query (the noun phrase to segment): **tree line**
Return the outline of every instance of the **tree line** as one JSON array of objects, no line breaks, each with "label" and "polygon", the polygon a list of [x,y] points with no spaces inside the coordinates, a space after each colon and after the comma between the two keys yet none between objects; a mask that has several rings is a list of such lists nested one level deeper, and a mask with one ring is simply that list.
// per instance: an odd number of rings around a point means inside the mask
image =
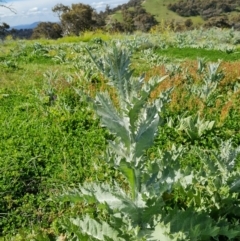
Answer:
[{"label": "tree line", "polygon": [[[53,7],[52,11],[58,15],[59,23],[43,22],[38,25],[33,31],[32,38],[38,38],[42,37],[55,39],[67,35],[78,35],[87,30],[92,30],[101,29],[105,31],[120,32],[126,32],[130,33],[137,31],[147,32],[154,26],[158,24],[155,16],[147,12],[142,6],[143,0],[130,0],[128,3],[120,5],[112,9],[107,5],[104,11],[98,13],[89,5],[80,3],[69,6],[58,4]],[[212,26],[228,28],[234,27],[236,30],[240,30],[240,15],[235,13],[234,17],[229,18],[227,13],[234,11],[239,13],[240,0],[179,0],[178,2],[168,5],[168,9],[175,12],[184,17],[201,16],[205,21],[204,27],[214,27]],[[173,25],[173,29],[181,31],[187,29],[191,29],[193,25],[192,19],[186,19],[184,24],[174,23],[174,21],[169,23]],[[114,15],[117,11],[121,12],[121,22]]]},{"label": "tree line", "polygon": [[53,7],[52,11],[57,14],[59,19],[59,23],[45,22],[40,23],[33,31],[32,38],[37,38],[44,37],[54,39],[59,38],[63,36],[70,35],[81,35],[84,31],[100,29],[110,31],[117,32],[132,32],[137,30],[144,31],[144,32],[149,31],[151,27],[157,25],[158,23],[154,16],[149,13],[141,6],[140,1],[134,0],[136,1],[130,1],[131,6],[134,6],[129,10],[129,4],[125,4],[121,6],[122,17],[122,21],[119,21],[112,17],[113,12],[107,4],[105,11],[97,12],[93,9],[90,5],[81,3],[75,4],[68,6],[62,4],[58,4]]},{"label": "tree line", "polygon": [[233,12],[238,13],[240,5],[240,0],[223,0],[225,1],[219,0],[180,0],[176,2],[168,5],[168,9],[176,13],[181,16],[185,17],[200,16],[206,21],[205,24],[206,27],[211,27],[213,26],[230,28],[233,27],[238,30],[240,30],[240,24],[238,23],[240,19],[240,15],[236,14],[232,17],[233,16],[229,17],[228,13]]},{"label": "tree line", "polygon": [[[112,9],[107,5],[104,11],[96,12],[90,5],[81,3],[73,4],[69,6],[61,4],[62,3],[55,5],[51,10],[58,16],[59,20],[57,23],[49,22],[41,22],[34,30],[18,30],[10,29],[9,25],[5,23],[0,24],[0,38],[3,38],[8,35],[20,38],[30,38],[34,39],[41,38],[56,39],[68,35],[80,35],[86,31],[92,31],[99,29],[110,32],[126,32],[131,33],[135,31],[140,31],[147,32],[158,23],[154,15],[150,14],[142,6],[143,0],[130,0],[128,3],[120,5]],[[200,16],[205,20],[204,27],[212,27],[212,26],[232,28],[233,26],[236,30],[240,30],[240,14],[236,14],[231,18],[226,14],[233,11],[239,12],[240,0],[227,0],[223,2],[222,0],[180,0],[176,2],[168,5],[168,9],[175,12],[181,16],[185,17]],[[181,31],[186,29],[190,29],[193,27],[193,23],[191,19],[186,19],[183,25],[173,20],[168,24],[173,26],[174,31]],[[117,11],[121,12],[121,21],[117,19],[114,15]]]},{"label": "tree line", "polygon": [[[52,22],[40,22],[37,27],[32,30],[27,31],[10,29],[9,24],[3,23],[0,26],[0,37],[4,38],[6,36],[10,34],[14,37],[27,38],[35,39],[40,38],[57,39],[69,35],[79,35],[86,31],[92,31],[100,29],[111,32],[126,32],[131,33],[138,30],[145,32],[149,31],[154,26],[158,24],[158,23],[154,16],[146,11],[141,5],[142,0],[130,0],[128,3],[120,5],[114,9],[110,9],[109,5],[106,6],[105,10],[98,13],[88,4],[79,3],[69,6],[61,4],[61,3],[54,6],[52,10],[58,17],[60,21],[56,23]],[[121,11],[122,15],[122,20],[118,21],[113,15],[116,11]]]}]

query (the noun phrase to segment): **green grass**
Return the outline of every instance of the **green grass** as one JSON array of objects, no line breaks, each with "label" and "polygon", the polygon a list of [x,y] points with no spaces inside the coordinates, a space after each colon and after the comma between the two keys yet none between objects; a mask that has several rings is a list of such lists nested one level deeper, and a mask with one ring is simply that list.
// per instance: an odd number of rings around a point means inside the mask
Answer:
[{"label": "green grass", "polygon": [[75,43],[80,41],[84,42],[88,42],[95,38],[100,38],[105,41],[107,41],[111,39],[112,37],[110,34],[102,32],[103,31],[98,31],[94,32],[90,31],[87,31],[85,32],[79,36],[67,36],[63,38],[58,39],[57,42],[58,43]]},{"label": "green grass", "polygon": [[[194,25],[196,26],[205,22],[200,16],[192,17],[184,17],[180,16],[174,12],[167,9],[168,4],[177,2],[179,0],[145,0],[142,5],[146,10],[148,12],[152,14],[156,17],[157,21],[160,22],[164,21],[168,22],[174,19],[176,21],[184,22],[185,20],[190,18],[193,22]],[[112,17],[120,22],[124,21],[123,20],[122,16],[121,11],[117,11]]]},{"label": "green grass", "polygon": [[146,8],[147,12],[149,12],[154,15],[155,15],[157,20],[159,21],[164,20],[168,21],[169,20],[175,19],[178,20],[182,20],[182,17],[177,14],[173,12],[168,10],[167,6],[168,4],[177,2],[177,0],[167,0],[169,1],[163,0],[145,0],[142,5]]},{"label": "green grass", "polygon": [[116,21],[122,22],[123,20],[122,14],[121,11],[117,11],[116,13],[112,15],[112,18],[118,20]]},{"label": "green grass", "polygon": [[[53,198],[62,191],[62,187],[75,186],[80,182],[114,180],[119,178],[113,170],[102,164],[102,154],[106,147],[107,140],[112,138],[105,129],[100,127],[99,122],[93,115],[88,103],[79,101],[83,99],[75,91],[76,87],[86,91],[91,91],[90,87],[94,90],[101,87],[98,81],[100,77],[94,72],[96,82],[84,83],[82,74],[86,69],[74,69],[73,65],[82,58],[85,52],[75,53],[70,47],[76,43],[83,41],[97,54],[101,51],[102,45],[93,44],[90,40],[99,37],[107,41],[114,38],[125,39],[125,35],[110,35],[99,32],[93,33],[89,32],[82,36],[72,36],[57,40],[17,41],[6,41],[0,48],[0,64],[6,60],[16,61],[18,68],[0,66],[0,134],[2,142],[0,149],[0,172],[5,174],[0,176],[0,192],[8,193],[0,202],[0,213],[8,213],[8,219],[0,220],[0,235],[1,237],[1,228],[4,228],[4,235],[16,233],[21,229],[28,233],[32,232],[32,227],[42,228],[47,232],[52,232],[52,224],[61,217],[84,212],[94,212],[94,208],[80,206],[76,211],[65,205],[61,205],[56,199],[53,203],[49,198]],[[216,50],[185,48],[181,49],[169,47],[165,50],[154,49],[154,53],[172,58],[173,62],[177,59],[195,59],[199,57],[204,57],[210,61],[221,59],[225,61],[237,61],[240,57],[238,50],[234,53],[229,54]],[[227,117],[220,134],[216,132],[206,134],[200,144],[208,148],[213,145],[213,138],[221,134],[221,139],[233,137],[234,144],[240,144],[239,127],[239,108]],[[209,120],[220,119],[221,107],[227,114],[229,97],[237,102],[237,94],[231,98],[228,92],[232,90],[236,79],[231,82],[222,84],[217,93],[222,98],[222,102],[217,98],[213,100],[213,108],[219,100],[218,107],[211,112],[209,107],[205,107],[205,111]],[[180,134],[169,128],[169,133],[161,129],[154,146],[150,152],[155,155],[157,148],[167,148],[176,142],[185,145],[190,145],[191,141],[186,136]],[[189,96],[183,94],[183,89],[176,89],[180,93],[175,100],[175,105],[172,109],[168,108],[166,116],[171,116],[177,121],[177,115],[187,110],[191,111],[192,101]],[[33,54],[34,45],[37,41],[45,47],[57,47],[53,55],[63,50],[70,56],[69,61],[58,63],[53,61],[51,57],[46,57],[40,52]],[[153,76],[162,74],[156,72],[158,68],[151,69],[143,60],[133,58],[132,68],[136,67],[135,75],[140,75],[144,72]],[[47,72],[57,73],[56,78],[47,78],[43,75]],[[53,92],[57,97],[56,101],[51,102],[49,92]],[[29,180],[32,180],[32,185],[27,192]],[[21,240],[30,241],[23,236]],[[134,39],[138,35],[128,37]],[[196,109],[200,106],[193,104]],[[0,237],[2,241],[8,240]],[[141,51],[136,51],[138,56]],[[71,81],[66,81],[69,76]],[[225,74],[231,76],[231,72]]]},{"label": "green grass", "polygon": [[168,22],[174,19],[174,20],[178,22],[178,21],[182,22],[186,20],[187,19],[192,19],[192,20],[195,26],[196,25],[204,23],[204,21],[200,16],[192,17],[183,17],[174,12],[169,10],[167,6],[171,3],[175,3],[179,1],[177,0],[145,0],[142,5],[148,12],[154,15],[159,22],[163,21],[167,21]]},{"label": "green grass", "polygon": [[173,58],[174,59],[190,59],[194,60],[198,58],[205,58],[210,61],[216,61],[219,59],[226,61],[238,61],[240,58],[240,51],[236,51],[232,53],[227,53],[217,50],[198,49],[194,48],[175,48],[169,47],[171,48],[157,50],[158,54]]}]

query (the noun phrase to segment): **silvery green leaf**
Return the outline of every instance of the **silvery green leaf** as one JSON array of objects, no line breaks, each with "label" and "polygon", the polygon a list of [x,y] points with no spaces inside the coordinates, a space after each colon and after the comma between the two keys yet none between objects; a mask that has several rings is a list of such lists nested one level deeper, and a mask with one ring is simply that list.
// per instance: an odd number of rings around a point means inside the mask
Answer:
[{"label": "silvery green leaf", "polygon": [[178,129],[176,130],[184,130],[192,140],[198,139],[203,135],[205,131],[209,131],[210,130],[214,127],[215,121],[204,121],[204,119],[201,119],[198,113],[197,115],[193,116],[189,116],[185,118],[179,118],[180,123]]},{"label": "silvery green leaf", "polygon": [[88,51],[91,57],[96,65],[103,74],[110,80],[109,84],[113,85],[119,93],[119,97],[122,101],[129,100],[129,97],[131,89],[130,81],[129,81],[133,73],[133,71],[129,69],[130,65],[130,58],[131,54],[130,53],[126,48],[114,45],[113,43],[112,48],[106,48],[106,51],[103,57],[99,60],[97,57],[93,56],[89,50]]},{"label": "silvery green leaf", "polygon": [[[108,142],[109,144],[109,149],[111,149],[111,151],[119,156],[119,157],[124,158],[125,158],[127,162],[130,162],[131,160],[131,150],[132,144],[129,150],[129,148],[126,148],[126,146],[124,142],[119,142],[117,137],[114,141],[110,141]],[[119,166],[120,163],[114,162],[115,164],[113,165]]]},{"label": "silvery green leaf", "polygon": [[132,163],[124,163],[122,162],[119,167],[119,169],[123,174],[126,178],[129,184],[131,191],[132,197],[135,201],[137,193],[140,187],[139,188],[140,182],[139,184],[140,176],[140,172],[135,169],[133,165],[130,164]]},{"label": "silvery green leaf", "polygon": [[[79,232],[83,233],[83,234],[95,239],[105,241],[106,239],[110,241],[124,241],[124,239],[120,238],[118,232],[107,223],[102,221],[101,223],[100,223],[93,219],[88,216],[86,216],[82,219],[78,218],[71,218],[70,220],[75,226],[79,227]],[[77,240],[80,241],[82,240]]]},{"label": "silvery green leaf", "polygon": [[164,218],[164,223],[167,223],[166,224],[170,223],[170,227],[171,233],[172,234],[180,232],[184,233],[188,239],[192,241],[205,240],[210,240],[211,237],[217,237],[219,233],[220,228],[217,226],[215,222],[208,214],[195,212],[192,208],[188,208],[185,210],[180,210],[176,208],[173,210],[169,211],[169,212]]},{"label": "silvery green leaf", "polygon": [[204,72],[206,65],[206,59],[204,58],[200,58],[196,59],[198,60],[197,72],[200,74]]},{"label": "silvery green leaf", "polygon": [[210,83],[219,82],[223,79],[224,75],[221,71],[218,71],[219,67],[221,63],[221,61],[219,61],[215,63],[209,63],[208,66],[208,76],[205,77],[205,81],[209,82]]},{"label": "silvery green leaf", "polygon": [[135,136],[136,148],[136,157],[140,157],[146,149],[150,147],[152,144],[155,136],[158,129],[159,121],[159,117],[156,108],[152,107],[152,108],[145,109],[145,111],[141,113],[142,117],[139,117]]},{"label": "silvery green leaf", "polygon": [[154,220],[154,226],[153,231],[151,231],[147,239],[147,240],[152,241],[174,241],[190,241],[189,237],[183,232],[182,231],[176,232],[173,233],[171,230],[171,223],[161,221],[162,217],[158,216],[157,219]]},{"label": "silvery green leaf", "polygon": [[[141,117],[139,113],[143,111],[143,109],[147,108],[149,99],[152,91],[155,89],[156,89],[157,85],[165,79],[166,79],[167,76],[164,76],[160,78],[152,78],[147,82],[143,84],[141,89],[139,92],[139,88],[135,89],[132,90],[132,93],[135,93],[132,96],[128,115],[130,119],[131,129],[133,133],[136,131],[136,127],[135,123],[138,119],[138,117]],[[134,90],[138,90],[138,92],[134,92]]]},{"label": "silvery green leaf", "polygon": [[220,156],[223,162],[224,161],[226,163],[229,168],[233,168],[235,165],[235,161],[240,152],[240,146],[239,146],[236,148],[233,147],[232,144],[231,140],[227,140],[227,141],[221,143],[220,148]]},{"label": "silvery green leaf", "polygon": [[128,147],[130,146],[129,124],[129,120],[126,116],[125,118],[118,113],[107,93],[101,93],[97,95],[95,102],[95,109],[97,114],[101,119],[103,125],[107,127],[110,131],[120,137],[125,145]]},{"label": "silvery green leaf", "polygon": [[173,241],[178,239],[174,239],[170,238],[170,225],[168,224],[161,223],[159,222],[154,228],[154,229],[150,235],[151,236],[147,239],[150,241]]},{"label": "silvery green leaf", "polygon": [[230,189],[231,192],[240,192],[240,179],[237,180],[231,184]]},{"label": "silvery green leaf", "polygon": [[105,203],[112,209],[120,209],[124,207],[125,206],[123,200],[129,200],[129,198],[125,192],[117,185],[111,186],[108,184],[101,184],[92,183],[88,184],[84,184],[84,185],[79,187],[80,191],[81,192],[83,196],[90,196],[94,197],[97,202],[101,203]]}]

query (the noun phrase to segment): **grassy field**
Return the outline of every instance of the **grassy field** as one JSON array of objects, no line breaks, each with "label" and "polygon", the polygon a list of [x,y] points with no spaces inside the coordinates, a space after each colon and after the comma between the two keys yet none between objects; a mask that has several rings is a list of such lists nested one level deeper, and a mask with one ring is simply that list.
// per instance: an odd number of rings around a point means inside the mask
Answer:
[{"label": "grassy field", "polygon": [[[78,202],[74,204],[74,200],[63,202],[59,198],[66,188],[77,188],[79,184],[95,182],[113,184],[118,181],[127,191],[131,189],[120,171],[106,163],[104,154],[109,140],[114,140],[115,135],[108,126],[102,127],[98,118],[85,94],[93,98],[100,92],[107,91],[115,104],[120,108],[117,92],[94,64],[88,51],[99,60],[110,50],[113,43],[125,47],[131,57],[130,69],[134,70],[133,77],[137,78],[143,74],[146,83],[154,76],[167,76],[151,94],[150,99],[154,100],[167,89],[172,88],[169,101],[161,115],[162,119],[153,145],[143,154],[148,161],[178,152],[171,147],[184,147],[184,151],[179,160],[178,169],[184,171],[190,166],[197,181],[183,187],[177,182],[171,192],[163,194],[166,215],[170,215],[171,210],[194,210],[196,215],[207,210],[207,216],[214,220],[210,225],[216,225],[220,231],[209,238],[220,236],[226,226],[235,231],[234,238],[228,240],[237,240],[240,236],[239,227],[231,220],[240,220],[237,209],[230,208],[239,202],[238,191],[229,192],[229,183],[239,178],[240,159],[238,154],[240,143],[240,60],[239,45],[240,34],[231,30],[211,30],[197,30],[181,33],[167,32],[163,33],[123,35],[111,35],[103,32],[87,33],[80,37],[67,37],[54,41],[45,39],[34,41],[8,39],[0,44],[0,133],[1,137],[0,154],[0,189],[1,197],[0,202],[0,240],[28,241],[33,240],[53,240],[64,235],[67,227],[62,224],[70,217],[82,217],[85,213],[98,220],[109,220],[104,208],[91,202]],[[221,150],[228,140],[232,140],[228,150],[234,158],[234,171],[223,160],[229,160]],[[209,163],[214,163],[216,157],[222,164],[221,168],[214,164],[210,167],[196,154],[201,151],[208,153]],[[207,181],[200,184],[200,177]],[[214,175],[218,175],[219,179],[215,182]],[[157,8],[145,3],[148,8]],[[218,216],[225,221],[220,222]],[[192,118],[197,115],[199,119]],[[211,120],[215,125],[210,125]]]},{"label": "grassy field", "polygon": [[[167,6],[168,4],[177,2],[177,0],[168,0],[170,1],[162,0],[145,0],[142,5],[146,10],[148,12],[152,14],[156,17],[157,21],[161,23],[162,22],[169,22],[173,20],[174,20],[177,22],[183,22],[187,19],[191,19],[195,27],[196,26],[203,24],[205,22],[200,16],[192,17],[186,18],[188,17],[182,17],[172,11],[168,10]],[[115,19],[121,22],[122,22],[122,16],[121,11],[118,11],[113,15],[114,19]]]},{"label": "grassy field", "polygon": [[[184,21],[189,18],[179,16],[179,15],[172,11],[168,10],[167,6],[168,4],[177,2],[177,0],[172,0],[168,1],[164,0],[145,0],[142,5],[146,8],[147,11],[156,16],[156,18],[159,22],[164,21],[170,21],[174,19],[176,21],[184,22]],[[192,21],[195,26],[199,25],[204,23],[204,20],[199,16],[195,16],[197,17],[189,17]]]},{"label": "grassy field", "polygon": [[147,11],[156,16],[156,19],[159,21],[163,20],[168,21],[175,19],[176,21],[184,19],[182,17],[177,14],[173,12],[168,10],[167,6],[168,4],[177,2],[177,0],[172,0],[168,1],[164,0],[150,0],[152,1],[145,0],[142,5],[146,8]]},{"label": "grassy field", "polygon": [[[178,0],[146,0],[144,1],[143,1],[142,5],[147,11],[148,12],[154,15],[159,23],[164,22],[169,22],[173,20],[176,22],[184,23],[187,19],[191,19],[193,23],[193,26],[200,26],[205,23],[205,21],[201,16],[187,17],[183,17],[179,15],[172,11],[168,10],[167,6],[169,4],[178,2]],[[122,20],[122,16],[121,11],[117,11],[112,17],[121,22]],[[231,19],[237,16],[239,12],[234,12],[226,13],[226,15],[227,15],[229,19]]]},{"label": "grassy field", "polygon": [[199,58],[205,58],[209,60],[210,61],[217,61],[220,59],[226,61],[238,61],[240,58],[240,52],[238,51],[232,53],[228,53],[218,50],[213,50],[199,49],[197,50],[193,48],[168,48],[170,49],[162,50],[162,49],[157,52],[158,53],[162,56],[170,57],[178,59],[191,59],[193,60]]}]

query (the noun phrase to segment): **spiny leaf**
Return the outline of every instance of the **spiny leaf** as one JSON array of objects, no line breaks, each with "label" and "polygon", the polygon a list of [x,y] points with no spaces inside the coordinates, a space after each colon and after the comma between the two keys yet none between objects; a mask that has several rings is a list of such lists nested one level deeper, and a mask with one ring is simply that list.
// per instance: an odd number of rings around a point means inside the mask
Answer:
[{"label": "spiny leaf", "polygon": [[134,172],[134,168],[128,163],[121,163],[119,167],[119,169],[123,174],[126,178],[130,186],[133,200],[137,197],[136,196],[135,194],[138,184],[136,183],[139,179],[139,176],[135,177],[136,173]]},{"label": "spiny leaf", "polygon": [[97,95],[95,103],[95,108],[96,112],[99,116],[100,117],[103,124],[105,126],[113,133],[120,137],[121,137],[122,142],[129,148],[130,144],[129,127],[128,119],[127,118],[123,118],[117,111],[107,93],[103,94],[103,93]]},{"label": "spiny leaf", "polygon": [[81,233],[82,233],[92,238],[99,240],[105,241],[106,239],[110,241],[124,241],[124,239],[123,239],[118,236],[118,233],[115,228],[114,230],[108,223],[102,221],[101,223],[98,222],[88,216],[86,216],[82,219],[78,218],[74,219],[73,218],[69,220],[76,226],[79,227]]},{"label": "spiny leaf", "polygon": [[150,147],[152,145],[159,123],[159,117],[157,113],[156,107],[152,107],[145,110],[142,114],[142,119],[140,116],[139,118],[137,127],[137,131],[135,136],[136,148],[136,157],[140,157],[146,149]]},{"label": "spiny leaf", "polygon": [[200,119],[200,117],[198,113],[197,115],[193,116],[189,116],[185,118],[179,118],[180,123],[179,126],[178,130],[184,130],[192,140],[198,139],[202,136],[204,132],[212,129],[215,123],[215,121],[204,121],[204,119]]},{"label": "spiny leaf", "polygon": [[130,81],[129,81],[133,73],[133,71],[129,69],[130,63],[130,52],[126,49],[122,47],[118,47],[114,44],[113,44],[111,49],[107,48],[104,57],[99,60],[94,56],[93,56],[89,50],[88,51],[91,57],[96,65],[99,69],[110,81],[109,83],[113,85],[115,87],[119,94],[119,98],[123,101],[128,100],[129,98],[130,93],[131,89],[130,85]]},{"label": "spiny leaf", "polygon": [[156,225],[155,225],[154,229],[151,233],[149,238],[146,240],[153,241],[190,241],[184,233],[180,231],[181,232],[175,233],[171,233],[170,228],[170,224],[168,223],[164,223],[160,220],[158,220]]},{"label": "spiny leaf", "polygon": [[[153,90],[156,89],[157,85],[165,79],[166,79],[167,76],[164,76],[160,78],[151,78],[148,82],[143,85],[140,92],[134,93],[133,97],[131,99],[131,107],[129,111],[129,115],[131,127],[131,129],[133,133],[136,131],[136,127],[135,123],[139,116],[139,114],[148,104],[149,98]],[[133,91],[131,92],[134,92],[134,88]]]},{"label": "spiny leaf", "polygon": [[171,233],[180,232],[180,231],[184,233],[189,237],[191,241],[208,240],[212,237],[216,237],[219,233],[220,228],[216,225],[215,221],[205,213],[201,213],[193,212],[195,211],[191,208],[184,210],[179,210],[175,208],[175,209],[170,212],[169,213],[164,219],[165,224],[166,223],[170,223],[170,229]]}]

